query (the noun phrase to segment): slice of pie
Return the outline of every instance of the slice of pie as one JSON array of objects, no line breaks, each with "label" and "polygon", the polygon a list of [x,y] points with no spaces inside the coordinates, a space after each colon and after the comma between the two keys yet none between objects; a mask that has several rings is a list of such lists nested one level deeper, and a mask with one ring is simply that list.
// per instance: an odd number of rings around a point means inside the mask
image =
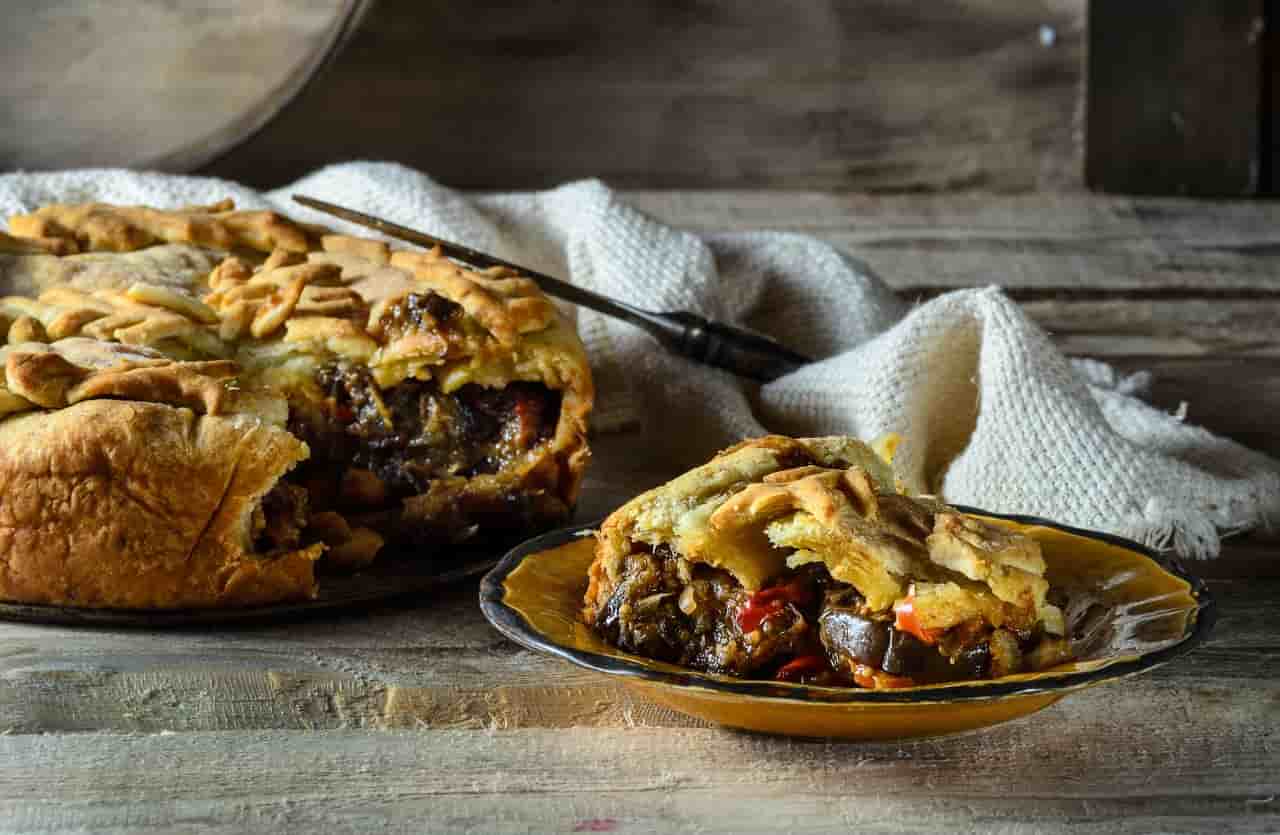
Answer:
[{"label": "slice of pie", "polygon": [[1038,543],[1026,536],[924,498],[912,498],[897,492],[891,466],[868,446],[850,438],[795,439],[771,436],[742,443],[699,467],[628,502],[607,519],[600,529],[582,617],[613,645],[638,655],[727,675],[880,688],[993,677],[1058,664],[1068,656],[1062,609],[1053,603]]},{"label": "slice of pie", "polygon": [[229,203],[171,211],[97,204],[51,206],[12,219],[0,241],[0,599],[104,607],[194,607],[255,604],[315,595],[315,567],[359,568],[387,549],[435,560],[458,544],[501,541],[562,523],[572,511],[588,455],[586,424],[594,396],[587,360],[573,327],[530,279],[502,269],[472,270],[431,251],[411,251],[298,223],[273,212],[238,211]]}]

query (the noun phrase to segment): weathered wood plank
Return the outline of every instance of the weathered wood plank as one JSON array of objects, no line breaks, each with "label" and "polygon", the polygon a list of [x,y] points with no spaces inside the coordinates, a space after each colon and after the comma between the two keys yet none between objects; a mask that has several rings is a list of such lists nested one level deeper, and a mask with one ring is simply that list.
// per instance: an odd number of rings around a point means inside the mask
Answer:
[{"label": "weathered wood plank", "polygon": [[1023,309],[1053,335],[1057,344],[1068,354],[1103,357],[1121,357],[1183,360],[1201,358],[1280,356],[1280,332],[1275,325],[1280,319],[1280,290],[1275,298],[1241,299],[1191,298],[1176,300],[1138,298],[1130,300],[1119,294],[1107,299],[1034,299],[1023,302]]},{"label": "weathered wood plank", "polygon": [[402,829],[414,824],[477,831],[570,830],[613,820],[612,829],[645,832],[713,828],[717,831],[830,831],[831,827],[903,831],[1029,830],[1081,822],[1100,831],[1197,831],[1211,816],[1222,831],[1256,831],[1276,824],[1275,711],[1233,714],[1231,705],[1201,706],[1174,688],[1133,714],[1119,715],[1087,694],[1028,719],[980,734],[900,744],[807,743],[708,729],[621,730],[592,728],[508,731],[202,733],[170,736],[102,735],[0,738],[0,813],[19,832],[77,828],[150,830],[178,824],[297,828],[317,824],[329,831],[351,831],[377,823]]},{"label": "weathered wood plank", "polygon": [[1247,300],[1280,298],[1280,204],[1241,201],[1213,202],[1173,199],[1142,199],[1069,194],[1005,196],[966,194],[894,196],[793,192],[632,191],[625,194],[626,201],[668,223],[702,232],[773,229],[814,235],[866,262],[886,283],[908,296],[926,296],[946,289],[997,284],[1025,299],[1134,296],[1180,300],[1237,295]]},{"label": "weathered wood plank", "polygon": [[[904,191],[975,188],[1001,191],[1078,186],[1082,180],[1077,115],[1083,68],[1084,0],[965,0],[920,8],[887,0],[797,0],[781,3],[658,0],[526,5],[489,0],[466,3],[382,0],[332,69],[264,132],[207,170],[258,185],[279,185],[321,164],[351,158],[390,158],[419,168],[450,185],[479,188],[537,187],[590,175],[645,187],[764,186]],[[1042,25],[1054,34],[1051,46],[1041,42]]]},{"label": "weathered wood plank", "polygon": [[76,804],[48,801],[39,806],[0,805],[18,833],[91,831],[105,835],[196,830],[214,835],[249,831],[351,833],[473,832],[482,834],[555,832],[734,833],[831,833],[852,831],[883,833],[998,833],[1005,835],[1063,832],[1099,835],[1118,833],[1271,833],[1277,824],[1264,798],[1233,796],[1211,797],[1158,797],[1134,801],[1122,798],[1013,799],[854,794],[830,797],[798,787],[740,786],[712,791],[671,786],[574,794],[482,793],[463,791],[440,797],[396,789],[350,797],[334,777],[318,782],[332,791],[332,798],[305,791],[280,798],[252,797],[244,801],[161,799],[133,806],[114,800]]},{"label": "weathered wood plank", "polygon": [[1263,0],[1263,14],[1266,22],[1261,45],[1262,55],[1260,108],[1261,112],[1260,147],[1260,192],[1266,195],[1280,194],[1280,4],[1275,0]]},{"label": "weathered wood plank", "polygon": [[1218,559],[1192,563],[1189,568],[1196,576],[1227,582],[1241,582],[1246,583],[1261,579],[1280,579],[1280,544],[1277,540],[1277,532],[1273,531],[1256,531],[1246,535],[1229,536],[1225,538],[1223,550]]},{"label": "weathered wood plank", "polygon": [[[502,677],[513,665],[493,665],[485,682],[408,686],[328,674],[261,671],[202,673],[179,668],[162,668],[146,673],[37,673],[10,677],[0,692],[0,730],[7,734],[137,733],[269,730],[411,729],[648,728],[708,727],[707,723],[677,713],[636,696],[620,684],[593,673],[572,670],[560,662],[524,660],[515,683]],[[1226,702],[1243,711],[1253,702],[1280,703],[1280,684],[1258,675],[1258,667],[1278,662],[1276,646],[1208,647],[1181,665],[1127,686],[1123,697],[1116,690],[1100,697],[1113,710],[1138,710],[1172,688],[1195,701]],[[1205,683],[1206,671],[1212,671],[1213,682]]]}]

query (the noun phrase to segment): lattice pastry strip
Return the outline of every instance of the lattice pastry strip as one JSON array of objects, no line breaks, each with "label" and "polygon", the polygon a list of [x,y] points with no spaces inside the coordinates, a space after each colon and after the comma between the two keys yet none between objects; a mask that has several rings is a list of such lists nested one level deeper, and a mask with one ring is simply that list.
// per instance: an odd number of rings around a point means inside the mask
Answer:
[{"label": "lattice pastry strip", "polygon": [[95,339],[73,337],[49,344],[30,343],[0,347],[0,358],[3,362],[3,378],[0,382],[0,415],[37,408],[58,409],[86,400],[113,397],[186,406],[208,414],[219,414],[229,392],[224,382],[239,374],[239,365],[230,361],[179,362],[154,351]]},{"label": "lattice pastry strip", "polygon": [[0,300],[0,314],[25,316],[39,323],[42,333],[15,333],[15,327],[10,328],[8,338],[10,344],[26,341],[54,341],[77,335],[141,346],[154,346],[169,340],[175,340],[210,356],[226,356],[230,350],[216,338],[208,326],[217,322],[217,313],[194,297],[171,288],[145,284],[135,284],[125,291],[106,289],[89,292],[66,286],[57,286],[45,291],[36,299],[9,297]]},{"label": "lattice pastry strip", "polygon": [[202,300],[218,313],[221,322],[220,333],[225,340],[241,339],[247,334],[259,339],[268,337],[280,330],[294,314],[330,316],[361,314],[367,306],[357,293],[341,284],[340,269],[334,265],[313,263],[285,263],[292,259],[278,258],[273,254],[258,272],[247,275],[241,261],[230,259],[214,271],[209,284],[215,289]]},{"label": "lattice pastry strip", "polygon": [[[458,304],[504,347],[515,345],[521,334],[543,330],[555,322],[555,309],[532,281],[502,268],[470,270],[434,251],[392,250],[382,241],[332,234],[321,228],[298,223],[273,212],[236,210],[228,199],[216,204],[169,211],[101,204],[55,205],[10,218],[13,245],[60,251],[131,251],[161,243],[185,243],[232,252],[269,253],[256,275],[240,257],[229,258],[207,278],[211,297],[204,301],[219,312],[221,339],[231,341],[249,335],[262,339],[277,333],[292,314],[347,317],[363,304],[357,295],[307,289],[315,285],[341,283],[328,273],[294,273],[290,278],[308,277],[297,284],[284,284],[278,270],[293,267],[308,253],[329,255],[337,266],[355,261],[366,270],[389,266],[405,272],[411,279],[399,292],[362,302],[368,313],[365,331],[379,339],[382,315],[409,293],[430,291]],[[273,276],[267,281],[278,286],[272,294],[228,294],[226,285],[254,280],[258,275]]]},{"label": "lattice pastry strip", "polygon": [[246,248],[266,252],[279,248],[295,252],[305,252],[313,246],[316,236],[311,230],[272,211],[234,211],[233,201],[227,200],[214,205],[167,211],[135,206],[113,206],[104,204],[50,205],[26,215],[10,217],[10,232],[17,237],[61,240],[75,251],[131,251],[163,242],[185,243],[225,250]]}]

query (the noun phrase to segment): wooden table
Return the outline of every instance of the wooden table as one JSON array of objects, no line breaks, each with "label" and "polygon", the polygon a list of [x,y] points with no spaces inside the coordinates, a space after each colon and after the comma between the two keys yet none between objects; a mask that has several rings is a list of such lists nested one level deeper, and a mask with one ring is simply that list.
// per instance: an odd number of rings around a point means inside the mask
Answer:
[{"label": "wooden table", "polygon": [[[857,744],[778,739],[717,729],[632,698],[609,680],[520,649],[489,628],[477,610],[475,583],[464,584],[428,601],[313,622],[229,630],[154,633],[0,625],[0,832],[347,831],[1000,831],[1280,831],[1280,627],[1275,626],[1280,576],[1274,545],[1255,537],[1233,542],[1219,562],[1203,565],[1223,610],[1215,635],[1190,658],[1146,676],[1084,692],[1026,720],[959,737],[903,743]],[[1280,451],[1274,416],[1280,403],[1280,205],[1064,196],[835,196],[813,193],[632,193],[633,202],[665,219],[699,229],[778,227],[813,233],[857,254],[911,299],[975,284],[1003,283],[1069,350],[1158,374],[1152,397],[1168,409],[1190,400],[1189,419],[1275,453]],[[583,516],[607,510],[635,485],[668,474],[624,472],[626,438],[600,439]]]}]

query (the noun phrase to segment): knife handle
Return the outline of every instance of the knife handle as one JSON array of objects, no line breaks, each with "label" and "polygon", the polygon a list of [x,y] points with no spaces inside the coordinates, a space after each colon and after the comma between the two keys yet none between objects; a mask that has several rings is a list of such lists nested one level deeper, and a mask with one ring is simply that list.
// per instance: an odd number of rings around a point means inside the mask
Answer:
[{"label": "knife handle", "polygon": [[769,338],[753,332],[687,312],[659,314],[665,320],[673,324],[675,328],[665,328],[654,334],[671,350],[702,363],[721,368],[738,375],[764,382],[771,381],[814,361]]}]

